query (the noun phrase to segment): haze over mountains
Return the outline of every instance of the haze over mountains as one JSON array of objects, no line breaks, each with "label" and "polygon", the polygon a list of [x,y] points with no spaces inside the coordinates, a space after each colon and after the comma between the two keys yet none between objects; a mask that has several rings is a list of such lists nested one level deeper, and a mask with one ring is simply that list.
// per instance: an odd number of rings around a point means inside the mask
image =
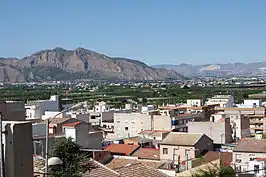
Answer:
[{"label": "haze over mountains", "polygon": [[78,48],[74,50],[66,50],[62,48],[56,48],[51,50],[44,50],[23,58],[22,59],[12,58],[0,58],[0,82],[15,82],[36,81],[59,80],[88,79],[123,80],[156,80],[179,79],[184,78],[180,74],[172,70],[165,69],[153,68],[139,61],[123,58],[116,58],[97,53],[93,51],[82,48]]},{"label": "haze over mountains", "polygon": [[254,62],[252,63],[237,63],[219,64],[215,64],[195,65],[187,64],[173,65],[169,64],[163,65],[155,65],[152,67],[159,68],[172,69],[185,76],[189,77],[194,76],[198,77],[203,76],[201,77],[208,76],[218,76],[216,77],[223,76],[266,76],[266,62]]}]

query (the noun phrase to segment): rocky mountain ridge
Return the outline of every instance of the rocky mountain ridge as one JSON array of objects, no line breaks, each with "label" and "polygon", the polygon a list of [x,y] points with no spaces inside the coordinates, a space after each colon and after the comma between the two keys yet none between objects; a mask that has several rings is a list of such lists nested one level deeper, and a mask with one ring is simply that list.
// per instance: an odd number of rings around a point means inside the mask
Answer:
[{"label": "rocky mountain ridge", "polygon": [[43,50],[21,59],[13,58],[0,58],[0,82],[15,82],[36,81],[59,80],[85,79],[128,80],[155,80],[178,79],[183,79],[182,75],[172,70],[156,68],[153,68],[140,61],[130,59],[109,57],[105,55],[89,50],[82,48],[78,48],[74,50],[68,50],[61,48],[57,48],[50,50]]}]

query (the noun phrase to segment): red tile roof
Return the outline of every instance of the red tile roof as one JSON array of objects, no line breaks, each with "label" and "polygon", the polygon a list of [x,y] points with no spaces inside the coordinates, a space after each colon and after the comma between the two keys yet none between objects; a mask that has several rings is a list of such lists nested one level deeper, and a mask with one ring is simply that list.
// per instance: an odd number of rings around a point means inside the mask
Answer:
[{"label": "red tile roof", "polygon": [[78,122],[69,123],[67,124],[63,124],[63,126],[74,127],[82,123],[80,122],[82,121],[78,121]]},{"label": "red tile roof", "polygon": [[[196,159],[192,161],[193,167],[200,166],[200,165],[208,163],[216,160],[219,159],[219,152],[214,151],[210,151],[206,153],[202,158],[203,159]],[[232,159],[232,153],[230,152],[220,152],[221,161],[222,161],[224,165],[229,166],[231,165]]]},{"label": "red tile roof", "polygon": [[121,144],[112,144],[105,148],[106,151],[109,151],[114,154],[119,154],[129,156],[134,152],[140,147],[139,145],[135,145]]},{"label": "red tile roof", "polygon": [[146,159],[155,160],[159,160],[160,158],[160,151],[159,149],[149,148],[141,148],[137,150],[132,156],[137,157],[140,159]]}]

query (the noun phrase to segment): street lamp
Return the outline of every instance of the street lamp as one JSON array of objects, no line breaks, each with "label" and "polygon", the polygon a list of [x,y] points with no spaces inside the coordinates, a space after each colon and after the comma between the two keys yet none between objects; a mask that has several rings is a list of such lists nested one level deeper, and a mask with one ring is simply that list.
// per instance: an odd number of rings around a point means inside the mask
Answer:
[{"label": "street lamp", "polygon": [[[45,174],[48,174],[48,164],[49,166],[48,162],[49,164],[48,155],[48,148],[49,132],[49,125],[53,119],[57,117],[57,116],[70,110],[78,109],[79,108],[84,107],[82,106],[86,104],[86,102],[81,102],[79,103],[74,105],[69,108],[63,110],[57,114],[51,119],[48,118],[46,121],[46,141],[45,156]],[[55,159],[50,158],[52,159],[51,162],[54,162]],[[57,162],[59,162],[58,159],[60,160],[58,157]],[[55,158],[57,158],[56,156]]]}]

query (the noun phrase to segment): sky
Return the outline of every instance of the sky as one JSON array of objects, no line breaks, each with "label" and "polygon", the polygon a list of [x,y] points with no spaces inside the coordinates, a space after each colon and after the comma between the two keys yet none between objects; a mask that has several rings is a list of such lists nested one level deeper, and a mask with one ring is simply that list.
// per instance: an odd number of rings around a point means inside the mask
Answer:
[{"label": "sky", "polygon": [[59,47],[70,49],[81,47],[111,56],[125,57],[145,62],[150,65],[165,64],[179,64],[183,63],[196,64],[241,62],[266,61],[266,0],[260,0],[0,0],[0,57],[14,57],[21,58],[37,51]]}]

